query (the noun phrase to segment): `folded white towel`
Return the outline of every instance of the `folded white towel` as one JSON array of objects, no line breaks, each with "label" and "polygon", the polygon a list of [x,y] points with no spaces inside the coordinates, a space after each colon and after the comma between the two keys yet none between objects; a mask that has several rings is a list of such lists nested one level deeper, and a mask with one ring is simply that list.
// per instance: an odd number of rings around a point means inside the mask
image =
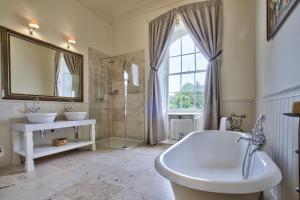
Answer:
[{"label": "folded white towel", "polygon": [[230,123],[228,118],[226,117],[222,117],[220,121],[220,125],[219,130],[221,131],[225,131],[230,129]]}]

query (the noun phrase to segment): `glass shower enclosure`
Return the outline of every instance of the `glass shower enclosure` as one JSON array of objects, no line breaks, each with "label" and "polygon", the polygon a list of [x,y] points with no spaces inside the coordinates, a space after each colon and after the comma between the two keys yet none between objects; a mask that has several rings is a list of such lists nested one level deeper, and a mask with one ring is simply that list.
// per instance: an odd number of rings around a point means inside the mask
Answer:
[{"label": "glass shower enclosure", "polygon": [[[144,84],[140,84],[138,80],[142,77],[138,77],[143,71],[139,64],[134,63],[133,59],[129,60],[121,56],[116,57],[109,57],[101,58],[98,66],[92,70],[90,74],[91,78],[90,91],[91,89],[90,102],[90,118],[95,118],[97,122],[96,127],[96,136],[97,144],[104,147],[127,149],[135,146],[143,142],[144,136],[144,126],[138,127],[137,122],[141,119],[137,119],[136,114],[141,112],[139,108],[144,107]],[[145,121],[141,121],[143,125]],[[143,98],[136,98],[138,97],[143,97]]]}]

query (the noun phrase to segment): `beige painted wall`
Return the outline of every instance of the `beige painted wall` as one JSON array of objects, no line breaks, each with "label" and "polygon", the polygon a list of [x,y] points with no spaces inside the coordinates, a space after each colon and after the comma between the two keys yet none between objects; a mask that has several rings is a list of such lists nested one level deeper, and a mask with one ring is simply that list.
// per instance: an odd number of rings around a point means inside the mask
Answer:
[{"label": "beige painted wall", "polygon": [[[66,49],[66,35],[75,35],[77,39],[77,44],[71,47],[71,50],[80,53],[84,55],[84,103],[73,103],[74,111],[88,111],[88,47],[91,47],[107,54],[111,54],[112,50],[112,29],[111,25],[100,19],[95,15],[72,0],[53,0],[49,1],[31,0],[0,0],[0,25],[4,26],[28,35],[28,20],[35,17],[40,23],[40,29],[34,32],[34,37],[62,47]],[[4,154],[0,159],[0,167],[10,164],[11,160],[11,136],[9,128],[11,119],[24,117],[24,105],[30,103],[25,101],[16,101],[0,100],[0,147],[2,147]],[[61,115],[65,103],[53,102],[41,102],[41,111],[57,112]]]},{"label": "beige painted wall", "polygon": [[300,15],[300,6],[298,5],[276,35],[274,39],[269,42],[266,39],[266,22],[265,18],[266,14],[266,6],[264,1],[257,0],[257,7],[256,5],[257,13],[257,46],[256,50],[257,60],[256,67],[257,65],[257,96],[260,97],[292,87],[300,85],[299,77],[300,71],[299,62],[300,64],[300,39],[299,35],[300,29],[299,23]]},{"label": "beige painted wall", "polygon": [[66,49],[66,36],[73,35],[77,37],[77,44],[72,46],[71,50],[75,51],[84,55],[84,84],[85,88],[84,92],[85,102],[88,102],[88,61],[87,57],[88,53],[88,46],[110,55],[112,51],[112,29],[111,25],[95,16],[88,10],[84,8],[75,1],[71,0],[66,0],[62,1],[58,0],[45,1],[33,0],[28,1],[24,0],[0,0],[0,25],[5,26],[21,33],[28,34],[28,21],[33,18],[39,20],[40,27],[41,28],[34,33],[34,37],[62,47]]},{"label": "beige painted wall", "polygon": [[[233,112],[237,114],[243,113],[247,114],[247,120],[245,120],[244,129],[248,130],[252,125],[255,112],[254,100],[256,96],[255,59],[255,2],[251,0],[224,0],[224,50],[222,70],[222,78],[223,114],[227,115]],[[171,9],[187,3],[196,2],[191,0],[175,1],[175,0],[153,5],[138,11],[120,19],[116,19],[113,24],[113,54],[117,55],[141,49],[145,49],[146,53],[146,84],[148,79],[149,67],[148,44],[148,22],[163,13]]]}]

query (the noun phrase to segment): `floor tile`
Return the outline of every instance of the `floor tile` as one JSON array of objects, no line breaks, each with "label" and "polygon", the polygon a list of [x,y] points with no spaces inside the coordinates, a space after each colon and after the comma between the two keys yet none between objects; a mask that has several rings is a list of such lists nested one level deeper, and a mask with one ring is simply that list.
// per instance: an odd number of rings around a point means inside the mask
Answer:
[{"label": "floor tile", "polygon": [[107,199],[116,194],[122,191],[122,188],[118,186],[99,180],[95,181],[83,181],[76,184],[63,190],[62,192],[65,196],[69,197],[74,200],[103,200]]},{"label": "floor tile", "polygon": [[56,192],[48,188],[47,187],[27,178],[25,179],[14,182],[11,186],[4,188],[0,190],[0,199],[7,200],[11,200],[38,199],[48,199],[56,193]]},{"label": "floor tile", "polygon": [[40,200],[132,200],[173,200],[174,198],[169,181],[159,175],[154,168],[154,161],[157,156],[169,146],[163,145],[153,146],[140,145],[132,149],[126,150],[103,148],[98,147],[96,151],[78,150],[71,151],[35,160],[35,171],[29,173],[25,173],[24,166],[12,166],[0,169],[0,199],[11,200],[27,199]]}]

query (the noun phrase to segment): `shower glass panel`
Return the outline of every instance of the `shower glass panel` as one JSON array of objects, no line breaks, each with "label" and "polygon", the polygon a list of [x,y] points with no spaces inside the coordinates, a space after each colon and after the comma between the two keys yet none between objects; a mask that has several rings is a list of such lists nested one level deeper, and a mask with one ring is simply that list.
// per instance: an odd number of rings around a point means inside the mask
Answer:
[{"label": "shower glass panel", "polygon": [[110,144],[107,138],[109,138],[110,126],[108,126],[110,121],[108,117],[109,111],[108,90],[109,92],[108,75],[108,63],[98,58],[101,56],[96,50],[89,49],[89,62],[90,80],[89,95],[90,93],[89,100],[89,117],[92,119],[96,119],[97,123],[96,124],[96,140],[101,141],[102,145],[107,146]]},{"label": "shower glass panel", "polygon": [[[129,59],[124,56],[120,56],[116,57],[111,57],[99,58],[98,66],[93,66],[94,62],[90,64],[90,74],[91,80],[90,89],[90,118],[94,118],[97,120],[96,129],[96,136],[97,144],[101,146],[113,148],[126,149],[136,146],[144,141],[144,82],[140,80],[144,78],[144,59],[142,59],[135,61],[131,58]],[[144,54],[143,51],[136,55],[143,58]]]}]

